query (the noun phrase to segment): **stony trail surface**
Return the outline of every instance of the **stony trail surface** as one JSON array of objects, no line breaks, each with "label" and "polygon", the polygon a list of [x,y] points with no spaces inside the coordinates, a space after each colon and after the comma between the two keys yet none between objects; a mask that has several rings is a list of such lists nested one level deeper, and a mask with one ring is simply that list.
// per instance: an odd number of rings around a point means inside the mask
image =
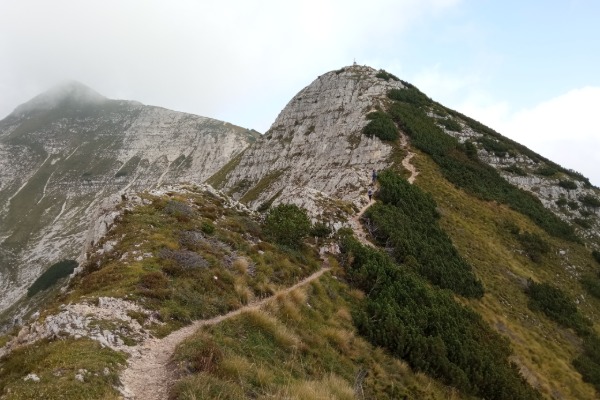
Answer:
[{"label": "stony trail surface", "polygon": [[[407,149],[407,154],[404,158],[401,163],[402,166],[412,174],[407,179],[410,184],[413,184],[415,180],[419,173],[416,169],[414,165],[411,164],[411,160],[416,154],[408,150]],[[402,146],[406,149],[408,146],[408,140],[407,136],[403,133],[400,134],[400,139]]]},{"label": "stony trail surface", "polygon": [[[375,199],[372,199],[354,216],[349,220],[349,223],[360,243],[371,247],[375,247],[367,238],[368,236],[363,227],[360,221],[360,219],[369,207],[375,203]],[[415,155],[415,153],[408,151],[406,155],[401,162],[401,165],[412,174],[407,179],[410,184],[413,184],[416,178],[419,173],[414,165],[411,164],[411,160]],[[404,148],[407,148],[408,143],[407,138],[404,134],[401,134],[401,143]],[[376,181],[376,189],[380,186]]]},{"label": "stony trail surface", "polygon": [[202,327],[214,325],[248,311],[257,310],[277,297],[277,295],[289,293],[317,279],[332,268],[325,266],[323,268],[288,288],[281,291],[274,295],[225,314],[209,319],[196,321],[191,324],[176,331],[161,339],[151,338],[140,344],[130,351],[132,355],[128,362],[128,367],[122,372],[120,379],[123,387],[122,392],[125,399],[148,400],[162,400],[167,399],[170,386],[175,379],[168,366],[177,346],[184,340],[189,337]]}]

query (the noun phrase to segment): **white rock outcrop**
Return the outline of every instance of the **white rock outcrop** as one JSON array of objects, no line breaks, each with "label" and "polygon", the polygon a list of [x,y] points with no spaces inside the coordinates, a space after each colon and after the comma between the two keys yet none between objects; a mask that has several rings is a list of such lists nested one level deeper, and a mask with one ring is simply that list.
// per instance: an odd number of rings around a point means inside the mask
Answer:
[{"label": "white rock outcrop", "polygon": [[81,252],[90,222],[109,197],[126,193],[152,189],[164,184],[205,180],[243,150],[258,137],[258,133],[217,120],[145,105],[137,102],[107,99],[81,84],[71,82],[47,92],[20,106],[0,123],[0,294],[0,312],[8,307],[24,294],[28,286],[50,265],[63,259],[75,259]]},{"label": "white rock outcrop", "polygon": [[378,71],[373,68],[355,65],[324,74],[298,93],[281,112],[267,133],[245,151],[238,164],[226,176],[223,182],[213,182],[235,198],[247,202],[253,209],[274,197],[274,205],[279,202],[294,203],[307,207],[313,216],[321,211],[318,207],[312,207],[316,192],[321,192],[322,196],[349,202],[359,208],[367,201],[366,192],[371,181],[371,171],[388,167],[391,147],[377,138],[370,138],[361,133],[368,121],[365,115],[379,107],[383,108],[387,100],[386,94],[391,88],[403,88],[402,82],[391,79],[387,81],[376,76]]}]

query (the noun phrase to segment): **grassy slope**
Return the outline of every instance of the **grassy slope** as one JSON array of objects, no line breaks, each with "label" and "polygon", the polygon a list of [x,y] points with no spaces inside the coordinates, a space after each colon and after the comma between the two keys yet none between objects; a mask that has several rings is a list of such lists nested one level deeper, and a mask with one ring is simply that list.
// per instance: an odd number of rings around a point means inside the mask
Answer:
[{"label": "grassy slope", "polygon": [[[113,251],[104,255],[91,257],[84,273],[72,281],[69,291],[49,303],[43,315],[56,312],[62,303],[94,300],[101,295],[128,298],[156,311],[164,324],[147,327],[160,336],[185,325],[192,319],[207,318],[240,307],[256,298],[275,293],[277,289],[291,285],[320,266],[321,262],[310,248],[300,253],[282,249],[260,240],[262,234],[259,226],[247,216],[226,208],[213,196],[200,193],[159,197],[147,196],[147,203],[124,215],[104,241],[118,240]],[[412,398],[459,398],[458,394],[422,374],[414,374],[407,365],[387,355],[356,336],[349,312],[362,295],[329,276],[303,290],[280,298],[269,310],[242,316],[209,329],[226,356],[212,375],[190,366],[199,361],[194,346],[186,343],[177,354],[184,378],[175,390],[178,398],[187,398],[207,384],[212,391],[208,398],[241,391],[259,395],[294,396],[301,398],[352,398],[355,376],[362,367],[369,371],[363,385],[366,395],[376,398],[397,398],[404,393]],[[64,339],[27,346],[0,361],[0,393],[16,399],[36,397],[31,390],[44,392],[47,398],[60,398],[60,393],[71,393],[69,398],[116,398],[115,376],[124,366],[124,355],[105,349],[101,351],[95,341]],[[175,263],[160,256],[161,249],[173,251],[191,250],[208,262],[206,267],[181,270]],[[182,232],[202,232],[203,239],[194,244],[182,239]],[[81,368],[90,372],[84,382],[76,381],[74,377]],[[42,380],[34,384],[23,379],[28,373],[36,373]],[[62,374],[60,379],[51,379],[52,374]],[[134,315],[143,323],[144,315]],[[234,373],[236,384],[230,382]],[[78,362],[68,361],[79,357]]]},{"label": "grassy slope", "polygon": [[[580,341],[574,332],[561,328],[541,314],[528,310],[524,286],[527,278],[559,286],[574,298],[584,293],[576,277],[566,268],[573,265],[577,266],[577,272],[590,273],[593,269],[592,260],[584,246],[551,237],[522,215],[494,202],[486,202],[473,198],[446,181],[437,167],[427,156],[420,153],[413,160],[420,172],[417,184],[434,196],[441,214],[441,225],[450,236],[455,246],[474,268],[486,289],[486,294],[482,300],[464,301],[481,314],[486,321],[509,339],[514,350],[514,359],[530,382],[549,398],[560,392],[566,398],[595,398],[596,394],[591,386],[583,383],[571,363],[580,351]],[[511,223],[539,235],[553,247],[538,265],[520,253],[521,248],[506,225]],[[587,295],[578,307],[584,314],[592,319],[598,328],[598,301]],[[566,250],[566,256],[558,256],[558,250]]]},{"label": "grassy slope", "polygon": [[[216,326],[204,329],[181,345],[176,354],[177,368],[182,377],[173,390],[174,397],[184,399],[216,398],[227,399],[247,398],[326,399],[354,399],[354,385],[356,377],[361,369],[368,371],[362,386],[366,398],[388,399],[407,398],[431,399],[460,397],[453,389],[444,387],[422,374],[414,374],[405,363],[394,359],[356,335],[350,312],[363,295],[359,292],[351,291],[335,277],[326,276],[306,287],[280,297],[263,311],[246,313]],[[338,269],[334,274],[343,273]]]}]

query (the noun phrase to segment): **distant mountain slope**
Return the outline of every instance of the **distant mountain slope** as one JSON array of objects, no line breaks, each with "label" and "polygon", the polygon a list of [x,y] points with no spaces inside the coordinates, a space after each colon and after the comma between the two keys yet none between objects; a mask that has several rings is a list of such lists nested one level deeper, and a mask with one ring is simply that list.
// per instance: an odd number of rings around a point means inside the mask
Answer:
[{"label": "distant mountain slope", "polygon": [[19,107],[0,123],[0,293],[0,311],[12,304],[41,272],[50,265],[65,258],[76,258],[80,255],[85,234],[96,209],[106,197],[126,191],[140,191],[167,183],[205,180],[259,137],[257,133],[217,120],[145,105],[132,101],[110,100],[78,82],[68,82],[38,96]]}]

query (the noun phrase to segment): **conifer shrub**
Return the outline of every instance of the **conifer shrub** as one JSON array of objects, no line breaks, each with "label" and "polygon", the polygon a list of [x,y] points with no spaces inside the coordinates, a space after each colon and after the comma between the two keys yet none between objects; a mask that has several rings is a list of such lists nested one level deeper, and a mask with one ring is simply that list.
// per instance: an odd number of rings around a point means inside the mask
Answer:
[{"label": "conifer shrub", "polygon": [[526,232],[520,233],[520,232],[516,234],[517,239],[523,248],[528,257],[534,262],[539,263],[542,261],[542,256],[548,253],[551,249],[550,245],[539,235],[535,233]]},{"label": "conifer shrub", "polygon": [[573,219],[573,222],[578,225],[585,229],[589,229],[592,228],[592,225],[590,221],[586,219],[577,217]]},{"label": "conifer shrub", "polygon": [[596,335],[591,335],[583,339],[583,352],[573,362],[573,364],[577,370],[582,376],[583,380],[593,385],[598,393],[600,390],[600,338]]},{"label": "conifer shrub", "polygon": [[587,275],[581,278],[581,283],[588,293],[596,298],[600,299],[600,276],[597,272],[595,275]]},{"label": "conifer shrub", "polygon": [[394,75],[382,69],[381,71],[380,69],[376,75],[376,77],[382,79],[386,81],[389,81],[390,79],[395,81],[399,81],[400,79]]},{"label": "conifer shrub", "polygon": [[433,283],[443,288],[447,288],[462,296],[479,298],[483,296],[483,286],[473,273],[471,266],[460,256],[447,235],[438,224],[439,215],[436,210],[436,204],[431,196],[393,172],[387,170],[381,172],[378,177],[380,187],[378,198],[383,202],[370,206],[365,215],[377,228],[374,232],[375,239],[381,244],[392,248],[392,254],[398,262],[405,263],[411,256],[416,271]]},{"label": "conifer shrub", "polygon": [[521,176],[527,176],[527,173],[520,167],[515,164],[512,164],[512,165],[502,168],[505,171]]},{"label": "conifer shrub", "polygon": [[[580,241],[571,226],[544,207],[540,200],[532,194],[520,189],[506,181],[494,168],[482,162],[468,153],[465,146],[460,145],[457,139],[445,133],[426,112],[426,107],[433,104],[430,99],[428,104],[423,105],[410,97],[408,100],[396,101],[389,107],[388,111],[393,120],[411,137],[412,144],[430,156],[440,168],[446,179],[471,194],[483,200],[493,200],[507,205],[513,209],[529,217],[539,226],[553,236],[576,242]],[[389,97],[396,100],[403,98],[390,91]],[[464,115],[453,112],[464,120]],[[502,137],[494,132],[494,138]],[[475,124],[478,128],[484,131],[489,128],[484,129]]]},{"label": "conifer shrub", "polygon": [[592,252],[592,256],[596,261],[596,262],[600,264],[600,251],[596,250],[593,250]]},{"label": "conifer shrub", "polygon": [[600,200],[596,197],[590,194],[580,196],[579,199],[583,205],[594,208],[596,208],[600,207]]},{"label": "conifer shrub", "polygon": [[410,269],[396,265],[389,256],[376,250],[363,246],[350,236],[342,238],[342,249],[347,278],[353,286],[368,294],[353,314],[353,319],[359,333],[374,344],[383,347],[393,355],[406,361],[412,368],[430,375],[468,395],[489,399],[541,399],[539,393],[529,386],[520,375],[517,368],[508,360],[511,354],[508,342],[488,326],[477,313],[457,303],[450,292],[429,285]]},{"label": "conifer shrub", "polygon": [[59,280],[68,276],[78,267],[78,263],[74,260],[61,260],[48,268],[43,274],[39,276],[27,290],[27,296],[31,297],[39,292],[47,289],[54,285]]},{"label": "conifer shrub", "polygon": [[559,186],[568,190],[573,190],[577,189],[577,185],[574,181],[570,180],[560,180],[559,182]]},{"label": "conifer shrub", "polygon": [[422,92],[412,85],[410,85],[403,89],[391,89],[388,93],[389,98],[396,101],[408,103],[417,106],[425,106],[430,105],[432,101]]},{"label": "conifer shrub", "polygon": [[540,311],[557,323],[565,327],[574,329],[580,335],[585,336],[591,334],[591,321],[586,318],[579,313],[575,303],[560,289],[547,283],[536,283],[530,280],[528,283],[527,294],[530,300],[528,304],[529,308],[536,311]]},{"label": "conifer shrub", "polygon": [[490,138],[486,136],[483,136],[477,140],[481,143],[485,150],[494,154],[499,157],[504,157],[508,153],[511,148],[506,144],[500,141]]},{"label": "conifer shrub", "polygon": [[389,116],[385,113],[377,111],[368,114],[367,117],[370,121],[363,129],[364,134],[369,137],[375,136],[384,141],[393,141],[397,139],[398,135],[397,127]]},{"label": "conifer shrub", "polygon": [[307,237],[311,229],[311,225],[310,220],[307,215],[306,211],[293,204],[281,204],[270,209],[265,219],[264,226],[264,233],[276,243],[296,249],[301,248],[303,239]]},{"label": "conifer shrub", "polygon": [[437,119],[436,122],[441,125],[445,128],[451,131],[460,132],[462,129],[462,127],[458,122],[451,118],[440,118],[442,119]]},{"label": "conifer shrub", "polygon": [[558,171],[557,169],[547,165],[543,166],[542,166],[535,170],[535,174],[548,177],[555,175]]},{"label": "conifer shrub", "polygon": [[323,238],[328,237],[332,232],[332,230],[326,224],[319,222],[313,224],[310,233],[311,236]]}]

